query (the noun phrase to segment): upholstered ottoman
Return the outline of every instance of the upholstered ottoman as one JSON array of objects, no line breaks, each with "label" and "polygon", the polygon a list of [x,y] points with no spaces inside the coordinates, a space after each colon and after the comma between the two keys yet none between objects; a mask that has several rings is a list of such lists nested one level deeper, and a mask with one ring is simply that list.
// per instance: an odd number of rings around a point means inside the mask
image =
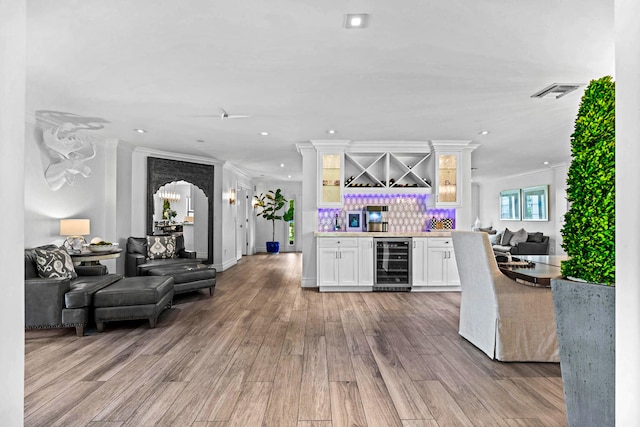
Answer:
[{"label": "upholstered ottoman", "polygon": [[216,283],[216,268],[202,264],[183,264],[170,266],[153,268],[148,270],[148,276],[163,277],[173,277],[174,281],[174,290],[175,294],[209,288],[210,295],[213,295],[213,291]]},{"label": "upholstered ottoman", "polygon": [[158,277],[140,276],[125,278],[96,292],[93,298],[94,316],[98,332],[104,331],[104,322],[124,320],[148,319],[150,328],[154,328],[159,314],[166,308],[171,306],[174,293],[173,277]]}]

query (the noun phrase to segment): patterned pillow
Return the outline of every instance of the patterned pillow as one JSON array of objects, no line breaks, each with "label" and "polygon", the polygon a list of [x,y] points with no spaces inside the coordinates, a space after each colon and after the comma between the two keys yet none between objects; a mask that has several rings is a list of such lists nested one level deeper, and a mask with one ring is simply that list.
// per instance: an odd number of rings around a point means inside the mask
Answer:
[{"label": "patterned pillow", "polygon": [[61,248],[59,249],[41,249],[35,248],[34,252],[36,260],[36,266],[38,274],[41,278],[66,278],[73,279],[77,277],[72,260],[67,251]]},{"label": "patterned pillow", "polygon": [[150,259],[164,259],[173,258],[175,255],[176,240],[174,235],[170,235],[168,236],[147,236],[147,257]]}]

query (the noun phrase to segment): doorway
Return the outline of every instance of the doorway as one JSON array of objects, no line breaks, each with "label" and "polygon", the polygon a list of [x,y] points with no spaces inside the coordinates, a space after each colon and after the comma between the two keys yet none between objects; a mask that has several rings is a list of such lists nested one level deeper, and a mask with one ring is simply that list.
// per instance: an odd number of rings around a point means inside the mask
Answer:
[{"label": "doorway", "polygon": [[249,238],[250,228],[249,215],[251,203],[250,197],[249,188],[238,184],[237,193],[236,230],[236,257],[239,261],[243,255],[250,255],[249,246],[250,239]]}]

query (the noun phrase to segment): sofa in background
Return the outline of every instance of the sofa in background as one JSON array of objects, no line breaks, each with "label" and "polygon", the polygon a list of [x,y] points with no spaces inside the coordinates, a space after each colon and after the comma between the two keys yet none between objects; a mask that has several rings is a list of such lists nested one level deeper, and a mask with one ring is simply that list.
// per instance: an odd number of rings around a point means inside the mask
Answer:
[{"label": "sofa in background", "polygon": [[[497,232],[490,236],[490,241],[495,252],[510,253],[513,255],[549,255],[549,237],[540,232],[528,232],[522,228],[515,232],[506,228],[501,232]],[[481,231],[489,232],[486,229]]]},{"label": "sofa in background", "polygon": [[[127,241],[125,259],[125,276],[131,277],[147,275],[149,270],[154,268],[179,265],[184,264],[197,264],[202,263],[202,260],[196,258],[196,253],[192,251],[187,251],[184,246],[184,238],[182,234],[175,234],[167,236],[128,237]],[[149,242],[153,242],[158,239],[163,241],[173,237],[176,240],[172,244],[160,245],[167,247],[173,245],[172,250],[165,254],[150,251]]]},{"label": "sofa in background", "polygon": [[85,328],[90,318],[90,310],[94,293],[120,280],[122,276],[118,274],[107,274],[106,266],[102,265],[88,266],[71,266],[77,277],[73,278],[67,277],[41,277],[37,264],[36,250],[48,252],[61,250],[54,245],[48,245],[25,250],[25,329],[40,328],[54,328],[75,327],[77,336],[83,336]]}]

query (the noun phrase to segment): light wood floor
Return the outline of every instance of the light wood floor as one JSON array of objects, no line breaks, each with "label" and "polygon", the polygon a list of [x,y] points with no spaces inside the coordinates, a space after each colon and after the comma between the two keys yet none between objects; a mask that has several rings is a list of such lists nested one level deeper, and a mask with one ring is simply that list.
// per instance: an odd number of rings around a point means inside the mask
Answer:
[{"label": "light wood floor", "polygon": [[160,316],[157,328],[149,329],[147,322],[108,322],[104,333],[89,332],[89,336],[77,338],[73,329],[26,331],[25,426],[133,426],[154,425],[177,426],[287,426],[308,427],[369,426],[566,426],[559,364],[493,362],[458,335],[459,293],[324,293],[301,288],[301,254],[245,256],[238,265],[220,274],[213,298],[204,292],[175,297],[174,306]]}]

